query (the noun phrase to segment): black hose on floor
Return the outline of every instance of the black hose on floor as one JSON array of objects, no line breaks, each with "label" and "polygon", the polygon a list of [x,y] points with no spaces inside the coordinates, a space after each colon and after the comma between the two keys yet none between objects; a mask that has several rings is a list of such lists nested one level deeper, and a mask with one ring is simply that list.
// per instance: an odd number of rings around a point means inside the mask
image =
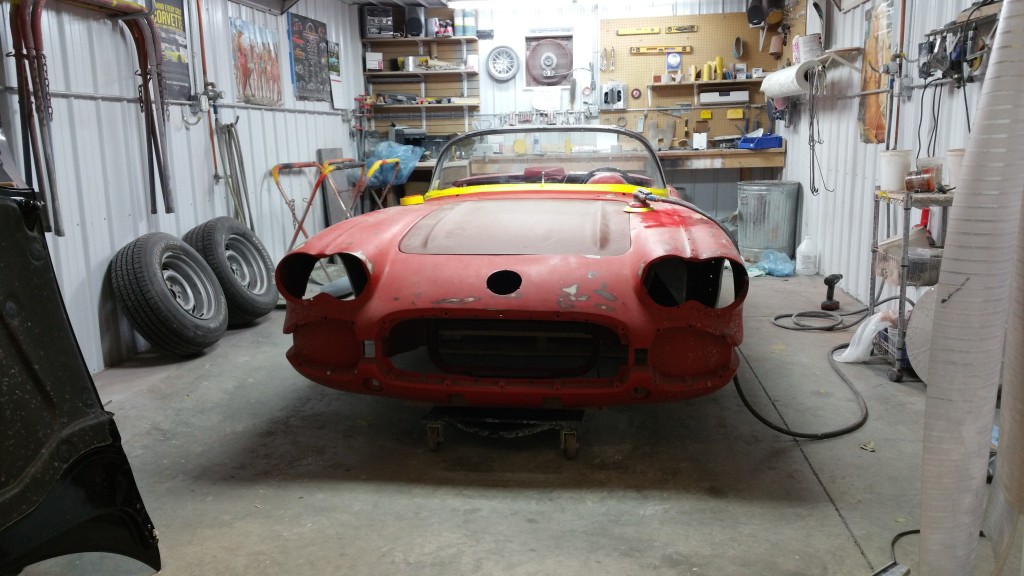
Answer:
[{"label": "black hose on floor", "polygon": [[[850,380],[840,369],[834,357],[835,352],[847,348],[850,344],[839,344],[828,351],[826,355],[831,367],[853,394],[858,404],[859,417],[852,423],[836,429],[823,432],[803,432],[795,431],[773,423],[755,409],[743,391],[737,375],[732,379],[741,401],[756,419],[766,426],[777,432],[796,438],[819,440],[833,438],[853,432],[865,424],[868,417],[868,408],[863,397]],[[867,318],[869,307],[850,312],[840,313],[816,310],[777,315],[771,320],[774,325],[784,329],[800,331],[829,331],[844,330],[855,326]],[[832,320],[832,324],[812,325],[801,322],[800,318],[812,318]],[[862,316],[851,323],[844,324],[844,317],[858,315]],[[876,306],[883,303],[898,299],[897,295],[876,302]],[[778,322],[784,318],[790,318],[792,326]]]},{"label": "black hose on floor", "polygon": [[836,429],[823,432],[803,432],[795,431],[773,423],[755,409],[746,396],[741,386],[738,376],[733,377],[733,382],[741,401],[751,414],[761,423],[775,431],[792,437],[807,439],[820,440],[838,437],[852,432],[860,428],[866,423],[868,416],[868,408],[863,397],[846,375],[840,371],[833,356],[836,351],[847,348],[849,344],[839,344],[827,352],[828,359],[833,369],[843,381],[853,394],[858,404],[859,412],[858,418],[850,424]]}]

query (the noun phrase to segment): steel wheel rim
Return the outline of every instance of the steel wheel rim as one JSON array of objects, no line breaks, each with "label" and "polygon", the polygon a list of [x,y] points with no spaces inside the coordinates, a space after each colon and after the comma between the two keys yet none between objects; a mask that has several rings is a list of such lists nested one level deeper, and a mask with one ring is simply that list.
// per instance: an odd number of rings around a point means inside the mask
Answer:
[{"label": "steel wheel rim", "polygon": [[488,66],[492,76],[499,79],[507,79],[516,70],[517,57],[511,49],[503,47],[499,47],[492,51],[488,58]]},{"label": "steel wheel rim", "polygon": [[165,256],[162,262],[161,273],[166,286],[172,297],[181,309],[193,317],[200,319],[207,319],[212,317],[216,308],[216,301],[213,288],[207,277],[196,263],[179,253],[172,253]]},{"label": "steel wheel rim", "polygon": [[230,235],[225,242],[225,255],[231,273],[241,286],[251,293],[258,294],[265,293],[269,284],[269,277],[261,256],[251,242],[238,235]]}]

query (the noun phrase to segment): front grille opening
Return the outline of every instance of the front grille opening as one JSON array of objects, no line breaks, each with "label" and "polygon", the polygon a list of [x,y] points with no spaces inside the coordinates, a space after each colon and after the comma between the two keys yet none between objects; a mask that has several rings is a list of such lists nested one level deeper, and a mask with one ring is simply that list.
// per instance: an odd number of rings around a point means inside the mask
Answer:
[{"label": "front grille opening", "polygon": [[722,283],[725,258],[718,258],[701,261],[689,261],[674,257],[669,257],[654,262],[647,267],[643,279],[643,284],[648,294],[654,302],[663,307],[676,307],[687,301],[694,300],[708,307],[716,307],[722,292]]},{"label": "front grille opening", "polygon": [[520,274],[510,270],[501,270],[491,274],[488,278],[486,283],[488,290],[497,295],[510,295],[516,292],[522,286],[522,278]]},{"label": "front grille opening", "polygon": [[493,377],[535,379],[574,378],[614,378],[628,365],[628,348],[611,329],[589,323],[545,321],[431,319],[417,319],[397,323],[388,336],[386,354],[396,369],[425,374],[451,374],[481,378]]},{"label": "front grille opening", "polygon": [[359,296],[365,289],[369,282],[369,276],[366,266],[360,258],[352,254],[342,253],[320,258],[300,253],[294,253],[284,258],[278,267],[277,274],[285,292],[297,299],[310,299],[321,293],[326,293],[340,300],[352,300]]}]

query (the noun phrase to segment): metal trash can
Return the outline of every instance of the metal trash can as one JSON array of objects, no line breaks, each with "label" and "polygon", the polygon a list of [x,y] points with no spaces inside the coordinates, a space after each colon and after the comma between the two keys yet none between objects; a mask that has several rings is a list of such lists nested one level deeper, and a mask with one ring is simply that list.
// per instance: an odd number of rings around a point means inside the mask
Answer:
[{"label": "metal trash can", "polygon": [[771,181],[764,180],[739,182],[737,190],[738,196],[738,242],[741,254],[747,260],[753,262],[759,261],[764,251],[771,249],[787,254],[790,258],[794,258],[799,183],[792,181]]}]

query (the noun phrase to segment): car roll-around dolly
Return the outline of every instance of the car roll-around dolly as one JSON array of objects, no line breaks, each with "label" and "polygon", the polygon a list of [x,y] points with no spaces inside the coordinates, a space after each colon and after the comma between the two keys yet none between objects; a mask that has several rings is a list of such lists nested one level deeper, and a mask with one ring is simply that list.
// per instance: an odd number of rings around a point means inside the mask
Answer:
[{"label": "car roll-around dolly", "polygon": [[465,431],[485,437],[504,438],[522,437],[553,429],[560,432],[560,446],[566,459],[574,460],[577,456],[579,448],[579,431],[584,415],[584,410],[548,409],[517,409],[435,406],[425,415],[427,447],[432,451],[438,451],[444,440],[444,425],[449,424]]}]

